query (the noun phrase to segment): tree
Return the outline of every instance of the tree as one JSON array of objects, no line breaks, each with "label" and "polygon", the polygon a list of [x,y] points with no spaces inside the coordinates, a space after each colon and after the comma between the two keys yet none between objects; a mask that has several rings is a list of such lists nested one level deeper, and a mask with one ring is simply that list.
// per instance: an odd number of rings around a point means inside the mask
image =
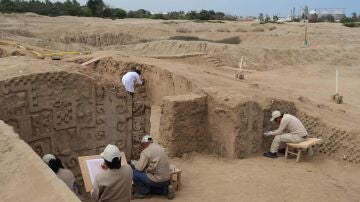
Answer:
[{"label": "tree", "polygon": [[87,4],[87,8],[88,6],[91,12],[92,16],[103,17],[103,13],[105,8],[105,4],[104,4],[103,0],[88,0]]},{"label": "tree", "polygon": [[353,12],[352,15],[352,19],[354,22],[358,21],[358,17],[356,12]]},{"label": "tree", "polygon": [[264,20],[264,14],[263,13],[259,13],[258,20],[259,18],[259,21],[263,22]]},{"label": "tree", "polygon": [[117,9],[114,9],[115,17],[121,19],[128,17],[127,16],[127,14],[125,10],[119,8],[115,8]]}]

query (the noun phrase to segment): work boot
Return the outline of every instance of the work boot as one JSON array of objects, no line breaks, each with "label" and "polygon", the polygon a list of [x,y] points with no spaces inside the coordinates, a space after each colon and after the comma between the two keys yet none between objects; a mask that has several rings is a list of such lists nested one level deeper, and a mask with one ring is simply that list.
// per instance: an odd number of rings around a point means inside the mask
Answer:
[{"label": "work boot", "polygon": [[172,200],[175,196],[175,190],[173,186],[174,185],[168,185],[168,192],[167,196],[169,200]]},{"label": "work boot", "polygon": [[137,192],[134,194],[134,198],[137,199],[141,199],[149,198],[153,197],[149,194],[142,194]]},{"label": "work boot", "polygon": [[273,153],[269,151],[269,152],[264,153],[263,155],[266,157],[273,158],[277,158],[277,153]]}]

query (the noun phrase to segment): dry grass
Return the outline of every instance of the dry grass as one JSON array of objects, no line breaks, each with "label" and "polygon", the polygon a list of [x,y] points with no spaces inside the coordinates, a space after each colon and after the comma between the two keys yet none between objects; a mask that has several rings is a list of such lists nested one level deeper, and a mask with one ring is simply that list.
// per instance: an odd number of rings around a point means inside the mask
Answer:
[{"label": "dry grass", "polygon": [[197,29],[193,32],[200,33],[207,32],[211,32],[211,30],[207,28],[199,28],[201,29]]},{"label": "dry grass", "polygon": [[190,29],[182,27],[179,28],[178,29],[177,27],[176,32],[183,33],[191,33],[192,31]]},{"label": "dry grass", "polygon": [[241,28],[237,28],[233,31],[236,32],[247,32],[247,30],[243,28],[239,27]]},{"label": "dry grass", "polygon": [[255,32],[264,32],[265,30],[265,29],[261,27],[258,27],[254,28],[250,31]]},{"label": "dry grass", "polygon": [[276,26],[272,26],[267,29],[270,31],[272,31],[278,28]]},{"label": "dry grass", "polygon": [[220,32],[230,32],[230,30],[225,28],[219,28],[215,31]]}]

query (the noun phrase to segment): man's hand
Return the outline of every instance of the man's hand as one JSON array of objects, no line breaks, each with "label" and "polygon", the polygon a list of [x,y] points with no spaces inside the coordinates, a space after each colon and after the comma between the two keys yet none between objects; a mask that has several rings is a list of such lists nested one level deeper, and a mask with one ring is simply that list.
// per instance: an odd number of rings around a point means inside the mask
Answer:
[{"label": "man's hand", "polygon": [[103,170],[107,170],[108,168],[106,164],[104,162],[102,165],[101,163],[101,167]]},{"label": "man's hand", "polygon": [[272,136],[272,131],[268,131],[264,133],[264,136],[268,136],[266,137],[271,136]]},{"label": "man's hand", "polygon": [[132,165],[130,166],[134,166],[134,168],[137,162],[137,160],[131,160],[130,164]]}]

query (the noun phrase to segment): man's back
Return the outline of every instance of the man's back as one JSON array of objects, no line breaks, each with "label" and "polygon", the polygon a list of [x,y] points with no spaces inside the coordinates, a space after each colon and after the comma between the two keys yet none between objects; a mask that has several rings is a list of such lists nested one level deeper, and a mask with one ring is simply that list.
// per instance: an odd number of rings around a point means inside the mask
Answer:
[{"label": "man's back", "polygon": [[290,133],[298,135],[301,137],[305,136],[308,134],[307,131],[300,120],[296,117],[292,115],[288,114],[284,114],[283,118],[281,121],[280,125],[285,125],[287,130],[289,130]]},{"label": "man's back", "polygon": [[141,82],[139,74],[135,72],[129,72],[125,74],[122,78],[122,83],[125,87],[125,89],[129,92],[134,92],[134,88],[135,82],[136,81],[140,84],[142,84],[142,82]]},{"label": "man's back", "polygon": [[[129,202],[131,198],[132,175],[132,168],[128,165],[122,165],[120,169],[116,169],[108,170],[103,173],[99,174],[95,177],[94,193],[94,197],[97,201],[118,202]],[[99,190],[95,190],[95,186],[97,186]]]},{"label": "man's back", "polygon": [[66,169],[60,168],[58,172],[55,174],[72,190],[73,190],[73,186],[74,184],[75,178],[73,174],[70,170]]},{"label": "man's back", "polygon": [[148,158],[148,164],[146,169],[147,175],[152,181],[157,182],[162,182],[166,181],[170,179],[170,167],[167,155],[164,149],[159,145],[155,143],[151,143],[147,148],[143,150],[141,155],[144,155],[147,160]]}]

